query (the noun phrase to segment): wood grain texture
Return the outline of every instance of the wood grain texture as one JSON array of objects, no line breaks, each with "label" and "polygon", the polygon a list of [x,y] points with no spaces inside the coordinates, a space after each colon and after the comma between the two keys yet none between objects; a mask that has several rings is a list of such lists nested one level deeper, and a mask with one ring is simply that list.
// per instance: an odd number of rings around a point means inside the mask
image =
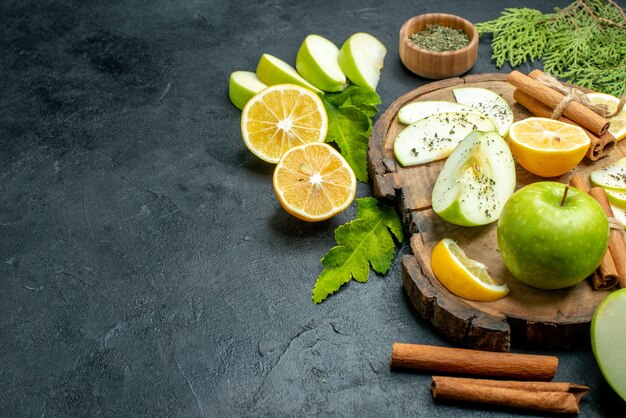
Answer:
[{"label": "wood grain texture", "polygon": [[[514,87],[506,82],[506,74],[483,74],[459,78],[447,79],[427,84],[402,96],[392,103],[375,125],[370,139],[368,156],[375,194],[380,199],[397,202],[406,230],[411,236],[412,255],[405,255],[402,260],[403,283],[408,297],[417,313],[454,342],[465,347],[499,351],[510,351],[511,345],[531,347],[563,349],[587,344],[590,321],[596,307],[607,295],[608,291],[594,291],[587,280],[575,286],[560,290],[542,290],[529,287],[509,274],[499,256],[496,235],[496,223],[478,227],[461,227],[445,222],[433,212],[431,206],[431,192],[444,160],[413,167],[402,167],[396,163],[393,153],[393,140],[404,127],[397,119],[398,110],[407,103],[420,100],[454,100],[452,89],[461,86],[471,86],[488,88],[503,96],[509,103],[517,120],[532,116],[512,98]],[[503,299],[493,302],[474,302],[461,299],[453,295],[436,280],[430,268],[430,253],[435,244],[444,237],[455,239],[469,256],[486,264],[492,277],[510,287],[511,293]],[[586,159],[570,172],[552,180],[566,182],[573,174],[579,174],[589,188],[589,173],[593,170],[609,164],[626,155],[620,142],[609,156],[595,162]],[[542,179],[516,165],[517,188]]]}]

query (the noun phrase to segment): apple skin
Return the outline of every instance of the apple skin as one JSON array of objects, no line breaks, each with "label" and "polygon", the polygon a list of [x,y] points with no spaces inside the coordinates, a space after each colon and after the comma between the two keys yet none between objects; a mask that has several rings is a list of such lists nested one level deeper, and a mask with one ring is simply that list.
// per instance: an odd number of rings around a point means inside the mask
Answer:
[{"label": "apple skin", "polygon": [[607,217],[603,209],[591,196],[574,188],[569,188],[564,204],[560,206],[566,185],[557,182],[541,181],[526,186],[514,193],[504,206],[497,224],[497,237],[500,254],[507,268],[514,277],[531,286],[543,289],[559,289],[577,284],[590,275],[599,265],[608,247],[609,229]]},{"label": "apple skin", "polygon": [[[346,88],[347,84],[347,80],[345,75],[340,68],[338,62],[339,49],[330,41],[318,35],[308,35],[303,42],[297,54],[296,61],[296,69],[305,79],[316,87],[327,92],[333,92],[340,91]],[[324,47],[326,58],[330,63],[325,64],[332,68],[324,68],[323,63],[317,60],[315,54],[311,49],[315,47]]]}]

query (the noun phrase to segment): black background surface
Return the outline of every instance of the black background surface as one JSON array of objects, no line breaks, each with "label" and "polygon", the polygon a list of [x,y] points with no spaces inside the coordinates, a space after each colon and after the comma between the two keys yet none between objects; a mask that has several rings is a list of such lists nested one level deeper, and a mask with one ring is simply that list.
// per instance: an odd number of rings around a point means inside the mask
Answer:
[{"label": "black background surface", "polygon": [[[401,286],[399,256],[411,251],[405,241],[387,275],[371,274],[367,284],[350,283],[318,307],[311,303],[311,289],[322,268],[320,258],[335,244],[333,230],[356,216],[356,204],[330,221],[309,225],[283,212],[271,186],[272,167],[249,153],[240,137],[239,112],[227,99],[227,81],[232,70],[253,70],[265,51],[294,65],[297,49],[307,34],[318,33],[340,45],[355,31],[370,32],[389,49],[378,90],[382,100],[379,115],[399,96],[427,82],[405,70],[398,57],[398,31],[404,20],[428,11],[454,13],[476,22],[497,17],[504,7],[530,7],[549,11],[570,1],[310,1],[56,1],[2,1],[0,8],[0,416],[403,416],[541,416],[537,414],[436,402],[430,397],[430,374],[391,372],[388,363],[393,341],[452,345],[414,314]],[[531,351],[557,355],[561,361],[555,380],[590,385],[593,391],[583,399],[581,417],[626,416],[626,405],[604,382],[590,349],[571,351]],[[481,41],[478,61],[470,73],[507,72],[491,63],[489,42]],[[372,195],[370,184],[359,183],[358,197]]]}]

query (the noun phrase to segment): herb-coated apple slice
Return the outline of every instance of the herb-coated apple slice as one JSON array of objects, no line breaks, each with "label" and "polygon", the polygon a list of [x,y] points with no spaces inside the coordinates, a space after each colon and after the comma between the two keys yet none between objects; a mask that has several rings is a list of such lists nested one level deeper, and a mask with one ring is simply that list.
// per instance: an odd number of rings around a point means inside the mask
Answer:
[{"label": "herb-coated apple slice", "polygon": [[603,188],[608,200],[611,204],[626,210],[626,192],[613,190],[611,189]]},{"label": "herb-coated apple slice", "polygon": [[296,58],[296,69],[305,79],[318,88],[324,91],[333,92],[343,90],[347,85],[347,80],[338,63],[339,49],[334,43],[319,35],[312,34],[307,36],[301,45]]},{"label": "herb-coated apple slice", "polygon": [[608,383],[622,399],[626,401],[626,363],[623,358],[624,348],[626,344],[626,327],[624,321],[626,314],[626,289],[620,289],[613,292],[602,301],[593,315],[591,325],[591,337],[592,349],[600,370]]},{"label": "herb-coated apple slice", "polygon": [[456,146],[471,132],[475,130],[484,131],[495,131],[496,127],[489,117],[478,113],[460,112],[450,112],[430,115],[405,128],[399,133],[394,142],[394,153],[399,163],[403,166],[408,166],[426,163],[448,157]]},{"label": "herb-coated apple slice", "polygon": [[506,100],[498,94],[488,89],[477,87],[460,87],[453,90],[453,94],[458,103],[470,106],[478,110],[482,113],[488,116],[495,122],[499,132],[502,137],[507,137],[510,125],[513,123],[514,117],[512,110]]},{"label": "herb-coated apple slice", "polygon": [[626,158],[622,158],[616,162],[606,167],[593,171],[590,176],[590,180],[594,185],[618,191],[626,191]]},{"label": "herb-coated apple slice", "polygon": [[431,115],[441,113],[456,112],[481,113],[480,111],[469,106],[454,102],[444,101],[420,101],[410,103],[402,107],[398,113],[398,118],[399,122],[408,125],[412,124],[422,119]]},{"label": "herb-coated apple slice", "polygon": [[474,226],[488,224],[498,219],[504,205],[514,191],[516,183],[515,165],[513,157],[507,144],[496,131],[486,132],[474,131],[460,142],[446,161],[435,183],[432,194],[432,209],[445,220],[451,223],[464,226]]}]

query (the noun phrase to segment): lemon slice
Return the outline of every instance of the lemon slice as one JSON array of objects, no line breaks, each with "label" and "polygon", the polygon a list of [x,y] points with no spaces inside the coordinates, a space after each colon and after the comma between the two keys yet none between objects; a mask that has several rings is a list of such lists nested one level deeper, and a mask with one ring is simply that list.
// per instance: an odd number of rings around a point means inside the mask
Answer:
[{"label": "lemon slice", "polygon": [[[626,105],[621,111],[621,112],[609,119],[610,123],[608,131],[619,141],[626,137]],[[607,105],[609,112],[614,113],[620,101],[617,97],[602,93],[588,93],[587,96],[593,104],[603,104]]]},{"label": "lemon slice", "polygon": [[310,222],[322,221],[336,215],[346,209],[354,199],[357,187],[355,174],[345,159],[334,148],[327,144],[313,142],[292,148],[286,152],[278,162],[273,175],[273,186],[279,202],[287,212],[300,219]]},{"label": "lemon slice", "polygon": [[543,177],[553,177],[562,175],[578,165],[585,155],[590,144],[590,139],[580,127],[551,119],[536,117],[530,117],[512,124],[509,131],[509,144],[512,154],[520,165],[533,174]]},{"label": "lemon slice", "polygon": [[277,84],[264,89],[250,99],[243,108],[241,118],[241,131],[243,139],[248,149],[260,158],[275,165],[284,153],[291,148],[307,143],[316,142],[323,142],[326,136],[328,127],[328,117],[322,101],[313,91],[297,85],[285,84]]},{"label": "lemon slice", "polygon": [[490,277],[484,264],[468,258],[462,249],[452,239],[444,238],[434,247],[431,257],[431,265],[433,272],[439,281],[452,293],[459,297],[470,300],[487,302],[497,300],[505,296],[509,293],[508,285],[499,285]]}]

